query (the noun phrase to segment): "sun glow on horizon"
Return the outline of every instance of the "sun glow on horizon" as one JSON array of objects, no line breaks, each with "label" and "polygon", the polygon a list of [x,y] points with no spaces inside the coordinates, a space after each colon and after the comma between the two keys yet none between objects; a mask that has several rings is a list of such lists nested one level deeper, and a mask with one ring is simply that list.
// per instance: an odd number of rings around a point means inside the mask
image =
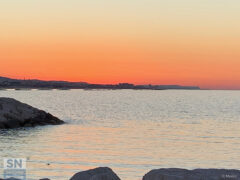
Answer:
[{"label": "sun glow on horizon", "polygon": [[129,1],[125,0],[119,1],[98,0],[88,1],[77,0],[61,1],[54,0],[30,1],[24,0],[20,2],[11,0],[0,2],[0,58],[1,76],[32,79],[55,80],[82,81],[92,83],[114,83],[127,82],[137,84],[168,84],[191,85],[209,89],[240,89],[240,23],[239,1],[233,0],[226,1],[220,0],[198,0],[194,1],[186,0],[179,1],[175,0],[166,1],[160,0],[135,0]]}]

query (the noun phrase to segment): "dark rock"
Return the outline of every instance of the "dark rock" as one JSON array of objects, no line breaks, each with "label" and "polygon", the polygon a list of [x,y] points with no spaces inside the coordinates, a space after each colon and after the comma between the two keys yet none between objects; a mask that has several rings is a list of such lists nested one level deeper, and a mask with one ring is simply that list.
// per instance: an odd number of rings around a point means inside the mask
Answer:
[{"label": "dark rock", "polygon": [[0,98],[0,129],[10,128],[27,127],[33,127],[41,125],[56,125],[63,124],[64,122],[51,114],[33,107],[23,103],[11,98]]},{"label": "dark rock", "polygon": [[[5,129],[5,126],[3,122],[0,122],[0,129]],[[0,178],[0,180],[1,180],[1,179]]]},{"label": "dark rock", "polygon": [[236,170],[216,169],[201,169],[189,170],[183,169],[172,168],[168,169],[161,169],[153,170],[144,175],[143,180],[240,180],[240,170]]},{"label": "dark rock", "polygon": [[120,179],[110,168],[106,167],[101,167],[97,168],[85,171],[80,172],[75,174],[70,180],[120,180]]},{"label": "dark rock", "polygon": [[8,129],[21,127],[19,120],[15,119],[11,119],[7,120],[5,123],[4,121],[5,128],[7,128]]},{"label": "dark rock", "polygon": [[51,180],[47,178],[42,178],[44,179],[38,179],[41,180]]},{"label": "dark rock", "polygon": [[33,127],[33,125],[29,123],[24,124],[24,127]]}]

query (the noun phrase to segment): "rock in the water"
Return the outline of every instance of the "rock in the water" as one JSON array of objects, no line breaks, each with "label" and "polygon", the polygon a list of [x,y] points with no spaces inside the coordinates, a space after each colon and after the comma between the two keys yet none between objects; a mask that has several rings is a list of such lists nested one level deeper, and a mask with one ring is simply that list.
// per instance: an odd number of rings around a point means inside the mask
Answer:
[{"label": "rock in the water", "polygon": [[143,178],[143,180],[240,180],[240,170],[236,170],[216,169],[201,169],[189,170],[183,169],[171,168],[169,169],[161,169],[153,170],[147,173]]},{"label": "rock in the water", "polygon": [[50,114],[26,104],[20,102],[14,99],[10,98],[5,98],[1,97],[0,100],[0,129],[6,129],[22,127],[32,127],[40,125],[56,125],[63,124],[64,122],[56,117]]},{"label": "rock in the water", "polygon": [[120,179],[110,168],[106,167],[101,167],[97,168],[81,172],[78,173],[73,176],[70,180],[120,180]]}]

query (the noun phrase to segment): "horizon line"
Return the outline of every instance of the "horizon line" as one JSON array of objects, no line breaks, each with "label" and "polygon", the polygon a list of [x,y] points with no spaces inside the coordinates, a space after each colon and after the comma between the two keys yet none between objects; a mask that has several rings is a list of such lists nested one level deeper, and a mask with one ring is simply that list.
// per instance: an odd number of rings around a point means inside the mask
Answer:
[{"label": "horizon line", "polygon": [[89,84],[106,85],[112,85],[125,84],[142,85],[151,85],[156,86],[160,85],[165,86],[178,86],[195,87],[199,87],[200,89],[200,86],[196,85],[189,85],[173,84],[157,84],[145,83],[141,84],[128,82],[124,81],[126,82],[121,81],[123,82],[111,83],[94,83],[83,81],[77,81],[61,80],[53,80],[55,79],[47,80],[35,78],[15,78],[3,76],[0,76],[0,78],[4,78],[16,80],[34,80],[50,82],[61,82],[78,83],[85,83]]},{"label": "horizon line", "polygon": [[46,80],[39,78],[40,79],[36,78],[14,78],[10,76],[0,76],[0,78],[4,78],[16,80],[34,80],[50,82],[52,81],[53,82],[61,82],[78,83],[85,83],[89,84],[104,85],[115,85],[122,84],[127,83],[125,84],[141,85],[145,85],[162,86],[175,86],[192,87],[197,87],[201,89],[199,90],[224,90],[235,91],[239,91],[240,89],[222,88],[201,88],[201,86],[195,85],[190,85],[172,84],[159,84],[153,83],[155,84],[147,83],[134,83],[123,81],[115,83],[94,83],[83,81],[74,81],[66,80],[60,79],[62,80],[56,80],[52,79],[50,80]]}]

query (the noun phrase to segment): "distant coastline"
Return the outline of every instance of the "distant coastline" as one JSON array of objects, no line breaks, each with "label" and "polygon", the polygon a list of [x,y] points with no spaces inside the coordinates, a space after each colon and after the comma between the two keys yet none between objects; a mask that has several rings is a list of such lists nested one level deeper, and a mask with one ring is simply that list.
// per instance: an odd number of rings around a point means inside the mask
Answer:
[{"label": "distant coastline", "polygon": [[126,89],[145,90],[143,89],[150,90],[164,90],[173,89],[194,90],[200,90],[200,87],[196,86],[191,86],[171,85],[150,85],[152,84],[144,85],[136,85],[128,83],[110,84],[93,84],[85,82],[79,82],[59,81],[48,81],[33,79],[21,80],[23,79],[15,79],[4,77],[0,77],[0,89],[12,89],[19,90],[38,89],[42,90],[53,89],[65,90],[72,89],[84,89],[88,90],[93,89]]}]

